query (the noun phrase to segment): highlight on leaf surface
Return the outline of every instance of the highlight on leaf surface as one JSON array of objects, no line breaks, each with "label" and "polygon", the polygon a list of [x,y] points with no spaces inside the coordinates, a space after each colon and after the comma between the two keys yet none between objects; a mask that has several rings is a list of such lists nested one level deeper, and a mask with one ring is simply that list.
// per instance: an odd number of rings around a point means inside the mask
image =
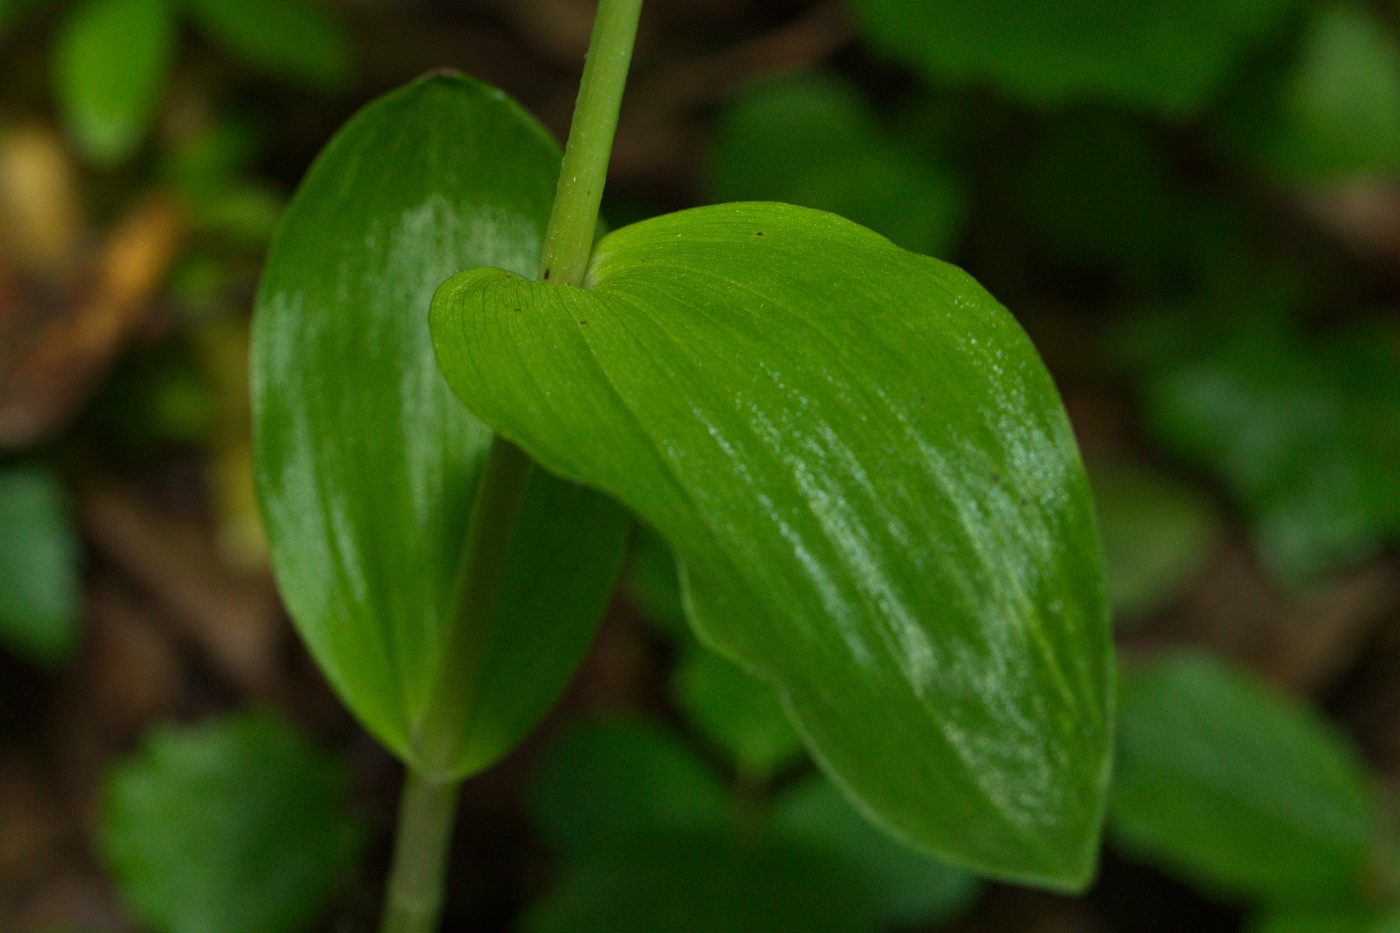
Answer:
[{"label": "highlight on leaf surface", "polygon": [[585,289],[542,285],[503,270],[477,269],[453,277],[434,298],[433,329],[439,364],[466,406],[550,470],[618,497],[667,540],[680,563],[688,614],[702,641],[778,687],[815,757],[863,810],[885,829],[951,862],[990,875],[1067,889],[1084,886],[1093,870],[1108,774],[1112,677],[1103,573],[1087,484],[1062,404],[1030,341],[1009,314],[966,274],[833,215],[782,204],[750,203],[694,209],[612,232],[597,245]]},{"label": "highlight on leaf surface", "polygon": [[[333,140],[309,172],[274,238],[260,291],[252,342],[257,477],[274,568],[288,609],[316,659],[342,698],[374,735],[412,766],[440,779],[479,771],[507,752],[555,701],[590,640],[622,561],[629,519],[615,504],[595,493],[533,470],[513,537],[499,545],[507,551],[501,588],[492,608],[464,614],[455,595],[468,518],[492,433],[453,397],[434,362],[426,314],[434,288],[463,265],[495,264],[525,274],[537,267],[560,156],[544,130],[504,94],[465,76],[435,73],[366,106]],[[449,660],[453,631],[463,625],[468,634]],[[425,726],[430,708],[450,713]]]}]

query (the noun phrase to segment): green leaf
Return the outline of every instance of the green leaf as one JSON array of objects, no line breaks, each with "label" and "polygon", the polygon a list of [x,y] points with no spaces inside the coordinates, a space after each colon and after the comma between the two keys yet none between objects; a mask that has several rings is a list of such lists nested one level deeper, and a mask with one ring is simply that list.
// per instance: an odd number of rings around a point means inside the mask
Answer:
[{"label": "green leaf", "polygon": [[1361,907],[1339,908],[1334,906],[1324,909],[1301,907],[1286,907],[1267,910],[1249,926],[1250,933],[1400,933],[1400,911]]},{"label": "green leaf", "polygon": [[595,486],[625,502],[669,541],[681,565],[687,611],[702,640],[780,688],[815,756],[878,824],[953,862],[998,876],[1063,887],[1085,884],[1094,864],[1108,766],[1111,669],[1102,574],[1087,484],[1055,387],[1025,335],[995,300],[955,267],[899,249],[871,232],[832,215],[775,203],[696,208],[610,233],[596,248],[587,290],[545,285],[496,269],[465,272],[443,286],[433,304],[438,362],[468,407],[554,472]]},{"label": "green leaf", "polygon": [[774,818],[783,831],[850,862],[866,875],[885,923],[902,928],[924,928],[936,922],[948,920],[966,911],[981,893],[983,885],[977,878],[901,845],[878,832],[854,810],[831,783],[817,776],[791,789],[776,802]]},{"label": "green leaf", "polygon": [[950,249],[961,230],[966,197],[961,183],[947,169],[900,144],[882,128],[855,89],[832,75],[805,75],[755,87],[731,103],[721,115],[708,171],[710,190],[715,201],[776,200],[831,211],[876,230],[907,249],[938,255]]},{"label": "green leaf", "polygon": [[1202,208],[1175,178],[1166,147],[1147,121],[1099,108],[1077,108],[1055,121],[1027,155],[1020,205],[1030,229],[1046,250],[1076,262],[1112,271],[1139,287],[1159,284],[1179,288],[1183,269],[1189,266],[1201,249],[1201,241],[1217,222],[1218,207]]},{"label": "green leaf", "polygon": [[780,697],[771,686],[717,654],[692,642],[687,646],[674,676],[673,690],[676,702],[697,728],[735,763],[740,773],[752,780],[764,780],[800,757],[803,750],[801,738],[793,727]]},{"label": "green leaf", "polygon": [[1206,565],[1219,532],[1219,523],[1208,501],[1192,488],[1142,466],[1123,461],[1104,460],[1088,464],[1104,548],[1111,605],[1122,622],[1143,617],[1163,607]]},{"label": "green leaf", "polygon": [[[624,553],[629,518],[607,499],[534,470],[509,554],[495,610],[489,619],[460,620],[451,594],[490,432],[454,399],[433,361],[426,316],[433,289],[456,268],[487,263],[527,273],[537,264],[560,157],[542,129],[502,93],[459,75],[436,74],[383,97],[352,119],[317,160],[286,213],[267,260],[255,321],[253,365],[258,483],[277,577],[292,616],[321,667],[344,700],[379,739],[414,767],[462,775],[481,770],[509,751],[551,706],[578,665],[605,606]],[[472,705],[466,735],[422,737],[417,726],[438,690]],[[444,656],[454,625],[472,625],[480,662],[471,670],[445,669]],[[445,745],[455,750],[452,762],[435,762]]]},{"label": "green leaf", "polygon": [[681,599],[678,575],[674,560],[665,542],[649,528],[639,523],[635,527],[623,583],[623,590],[629,600],[657,633],[670,640],[684,640],[690,636]]},{"label": "green leaf", "polygon": [[316,90],[329,91],[344,87],[352,76],[354,64],[350,38],[343,25],[319,0],[187,0],[193,15],[201,28],[217,41],[261,71]]},{"label": "green leaf", "polygon": [[1257,94],[1242,97],[1228,116],[1237,118],[1223,127],[1229,141],[1246,149],[1272,171],[1288,178],[1310,181],[1343,179],[1362,174],[1393,174],[1400,170],[1400,48],[1387,25],[1373,11],[1353,2],[1338,2],[1319,8],[1309,23],[1295,67],[1261,103]]},{"label": "green leaf", "polygon": [[532,781],[528,803],[532,820],[548,839],[568,854],[591,853],[625,845],[630,840],[654,835],[663,830],[708,830],[731,823],[733,804],[716,777],[675,734],[646,721],[602,720],[575,725],[551,745]]},{"label": "green leaf", "polygon": [[1146,382],[1149,422],[1166,445],[1220,473],[1249,511],[1265,562],[1285,582],[1306,585],[1326,573],[1370,557],[1388,541],[1400,540],[1400,486],[1394,482],[1394,464],[1400,461],[1400,329],[1389,321],[1316,335],[1285,326],[1241,328],[1221,336],[1204,350],[1161,369]]},{"label": "green leaf", "polygon": [[875,933],[881,929],[863,878],[845,865],[805,845],[763,838],[745,839],[728,832],[669,832],[632,841],[618,849],[601,852],[573,864],[560,885],[528,914],[522,928],[528,933],[752,933]]},{"label": "green leaf", "polygon": [[934,81],[993,83],[1008,95],[1034,104],[1056,105],[1079,99],[1098,99],[1139,107],[1175,118],[1190,116],[1208,102],[1240,55],[1267,38],[1294,6],[1297,0],[1140,0],[1130,3],[1107,0],[859,0],[855,5],[867,37],[874,46],[925,71]]},{"label": "green leaf", "polygon": [[1132,672],[1126,679],[1120,706],[1119,752],[1110,815],[1113,831],[1127,851],[1213,889],[1286,903],[1331,898],[1342,901],[1359,896],[1375,836],[1373,796],[1366,770],[1346,742],[1314,713],[1249,676],[1207,656],[1185,653]]},{"label": "green leaf", "polygon": [[173,0],[87,0],[70,15],[58,38],[54,78],[56,96],[70,133],[82,151],[96,163],[114,163],[130,155],[137,148],[153,120],[175,49],[177,24]]},{"label": "green leaf", "polygon": [[[575,725],[549,747],[536,773],[529,798],[532,821],[560,851],[563,879],[530,916],[527,930],[664,930],[703,933],[728,930],[872,930],[876,909],[888,919],[929,917],[941,908],[950,909],[959,892],[976,882],[897,845],[864,822],[825,781],[813,780],[780,802],[777,824],[762,810],[742,807],[676,734],[644,721],[612,720]],[[827,795],[806,793],[814,784]],[[805,872],[817,874],[800,885]]]},{"label": "green leaf", "polygon": [[314,747],[282,719],[263,713],[243,713],[191,727],[164,726],[150,733],[140,750],[111,773],[106,789],[99,836],[103,854],[128,905],[157,933],[297,933],[318,919],[358,858],[365,833],[346,805],[347,773],[342,763]]},{"label": "green leaf", "polygon": [[53,666],[67,659],[77,643],[79,610],[78,547],[65,490],[50,472],[37,466],[11,466],[0,471],[0,641],[36,663]]}]

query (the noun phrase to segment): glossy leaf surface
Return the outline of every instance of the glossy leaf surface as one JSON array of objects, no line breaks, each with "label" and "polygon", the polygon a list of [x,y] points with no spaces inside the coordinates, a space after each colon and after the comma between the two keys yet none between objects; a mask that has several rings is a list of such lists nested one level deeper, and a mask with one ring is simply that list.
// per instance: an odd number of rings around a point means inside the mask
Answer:
[{"label": "glossy leaf surface", "polygon": [[855,4],[867,36],[874,45],[922,69],[938,81],[992,83],[1011,96],[1034,103],[1054,105],[1077,99],[1097,99],[1146,108],[1174,117],[1192,114],[1204,105],[1241,55],[1270,35],[1297,0],[1139,0],[1130,4],[1108,0],[860,0]]},{"label": "glossy leaf surface", "polygon": [[347,804],[348,774],[342,763],[316,748],[286,722],[264,713],[244,713],[190,727],[160,727],[137,753],[114,770],[106,789],[100,839],[105,858],[130,906],[156,933],[299,933],[312,924],[347,878],[364,840],[363,827]]},{"label": "glossy leaf surface", "polygon": [[836,216],[780,204],[741,204],[696,209],[637,224],[609,235],[597,246],[585,290],[542,285],[501,270],[478,269],[452,278],[433,301],[439,363],[468,407],[551,470],[599,488],[628,504],[670,542],[681,565],[689,617],[703,640],[778,686],[818,759],[880,825],[950,860],[995,875],[1066,887],[1082,885],[1092,869],[1107,773],[1111,682],[1103,579],[1086,480],[1055,388],[1029,341],[1008,313],[961,270],[915,254]]},{"label": "glossy leaf surface", "polygon": [[1355,753],[1332,728],[1307,709],[1209,656],[1183,653],[1126,676],[1120,710],[1119,755],[1111,808],[1111,823],[1122,844],[1138,856],[1181,873],[1213,889],[1284,902],[1344,901],[1360,895],[1375,832],[1372,794],[1366,773]]},{"label": "glossy leaf surface", "polygon": [[[441,669],[449,634],[458,621],[452,595],[474,492],[491,435],[452,395],[434,363],[426,315],[434,288],[463,265],[493,264],[525,274],[537,265],[560,155],[543,130],[500,92],[460,76],[440,74],[422,79],[375,102],[353,119],[317,160],[287,212],[267,262],[253,334],[258,484],[279,584],[299,630],[340,695],[377,737],[410,763],[459,774],[477,771],[508,751],[554,702],[587,646],[622,560],[629,520],[611,501],[535,469],[509,553],[498,603],[490,619],[463,619],[479,639],[475,669]],[[468,734],[420,737],[417,725],[437,690],[467,705]],[[454,761],[433,763],[447,746]]]},{"label": "glossy leaf surface", "polygon": [[57,98],[72,137],[87,156],[99,162],[114,162],[132,154],[154,117],[176,44],[177,21],[173,0],[85,0],[70,17],[59,36],[54,77]]},{"label": "glossy leaf surface", "polygon": [[187,0],[194,18],[210,36],[260,70],[315,89],[330,90],[344,85],[351,75],[353,64],[349,38],[340,22],[317,0]]}]

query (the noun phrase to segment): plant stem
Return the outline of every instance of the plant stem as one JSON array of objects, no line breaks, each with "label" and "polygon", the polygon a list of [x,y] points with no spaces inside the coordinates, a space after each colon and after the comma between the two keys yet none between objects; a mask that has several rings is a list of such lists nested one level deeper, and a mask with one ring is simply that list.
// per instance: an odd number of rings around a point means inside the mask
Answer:
[{"label": "plant stem", "polygon": [[454,781],[438,783],[427,780],[411,770],[406,773],[402,794],[392,873],[388,884],[387,901],[381,925],[381,933],[432,933],[437,929],[442,908],[445,870],[457,801],[458,784]]},{"label": "plant stem", "polygon": [[416,739],[421,765],[429,775],[451,775],[460,765],[460,753],[475,708],[484,654],[508,555],[510,540],[518,520],[533,464],[527,454],[497,434],[493,440],[478,484],[457,575],[453,603],[458,612],[429,702],[418,724]]},{"label": "plant stem", "polygon": [[[451,777],[474,707],[485,640],[482,636],[493,615],[511,538],[520,513],[533,464],[528,455],[500,436],[494,437],[473,505],[454,595],[459,612],[442,669],[454,678],[468,670],[468,682],[438,683],[416,733],[426,774],[410,769],[406,774],[381,933],[434,933],[442,910],[445,873],[460,782]],[[543,250],[540,280],[581,287],[592,251],[599,208],[639,16],[642,0],[600,0]]]},{"label": "plant stem", "polygon": [[[481,632],[490,624],[511,535],[519,515],[532,463],[527,455],[498,435],[493,441],[476,497],[458,576],[455,603],[460,612],[441,668],[453,682],[438,682],[417,729],[417,743],[428,773],[447,773],[456,766],[459,748],[473,711],[485,640]],[[540,278],[557,284],[581,286],[591,254],[602,192],[639,17],[642,0],[601,0],[590,42],[574,116],[543,248]]]},{"label": "plant stem", "polygon": [[544,247],[541,280],[553,283],[574,286],[582,286],[596,233],[597,219],[628,69],[630,65],[642,0],[601,0],[596,17]]}]

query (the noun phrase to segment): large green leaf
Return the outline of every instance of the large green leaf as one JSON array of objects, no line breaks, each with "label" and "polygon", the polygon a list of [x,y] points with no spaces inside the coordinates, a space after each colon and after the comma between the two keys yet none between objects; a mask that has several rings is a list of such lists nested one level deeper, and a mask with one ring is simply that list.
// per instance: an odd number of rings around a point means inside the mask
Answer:
[{"label": "large green leaf", "polygon": [[872,818],[891,831],[955,862],[1000,876],[1065,887],[1083,885],[1092,870],[1108,768],[1111,667],[1100,556],[1084,474],[1055,388],[1027,338],[1008,313],[960,269],[897,248],[881,237],[836,216],[781,204],[739,204],[696,209],[628,226],[599,242],[585,290],[543,285],[502,270],[471,270],[447,282],[433,303],[438,362],[467,406],[553,471],[600,488],[631,506],[670,542],[681,564],[688,614],[704,641],[778,686],[817,757]]},{"label": "large green leaf", "polygon": [[1208,101],[1239,56],[1274,30],[1297,0],[1063,0],[860,0],[855,4],[868,37],[875,45],[917,66],[938,80],[993,82],[1011,96],[1042,104],[1057,104],[1076,99],[1102,99],[1146,108],[1171,116],[1188,116]]},{"label": "large green leaf", "polygon": [[187,0],[197,21],[215,39],[256,67],[273,75],[317,89],[328,90],[343,86],[352,74],[353,62],[349,38],[341,23],[317,0]]},{"label": "large green leaf", "polygon": [[1342,739],[1313,713],[1211,657],[1188,653],[1158,662],[1125,678],[1120,714],[1119,756],[1111,809],[1112,827],[1126,849],[1216,889],[1283,902],[1306,902],[1326,897],[1342,901],[1360,895],[1375,833],[1372,795],[1364,768]]},{"label": "large green leaf", "polygon": [[70,17],[59,36],[54,78],[57,97],[71,135],[86,155],[99,162],[115,162],[129,155],[137,147],[155,114],[176,43],[176,16],[172,0],[87,0]]},{"label": "large green leaf", "polygon": [[52,665],[60,663],[72,652],[78,637],[79,593],[77,534],[70,517],[66,493],[55,476],[40,467],[21,465],[0,469],[0,642],[38,663]]},{"label": "large green leaf", "polygon": [[[491,435],[452,395],[434,364],[426,314],[434,288],[462,265],[494,264],[526,274],[537,265],[559,160],[557,148],[540,127],[500,92],[458,75],[436,74],[392,93],[366,108],[334,139],[305,179],[275,237],[258,300],[253,364],[258,480],[275,570],[290,612],[313,653],[342,697],[377,737],[416,767],[462,774],[481,769],[509,750],[552,704],[586,648],[622,560],[629,519],[607,499],[536,470],[514,535],[495,612],[487,619],[459,619],[451,596],[475,488]],[[466,735],[419,736],[420,719],[439,691],[468,705]],[[473,626],[479,660],[472,670],[444,669],[446,642],[457,624]],[[453,761],[433,761],[447,746]]]},{"label": "large green leaf", "polygon": [[99,842],[123,896],[148,927],[158,933],[295,933],[310,928],[346,877],[361,849],[364,828],[347,805],[348,777],[343,764],[310,744],[284,720],[254,711],[190,727],[163,726],[150,735],[140,750],[115,769],[105,789]]}]

